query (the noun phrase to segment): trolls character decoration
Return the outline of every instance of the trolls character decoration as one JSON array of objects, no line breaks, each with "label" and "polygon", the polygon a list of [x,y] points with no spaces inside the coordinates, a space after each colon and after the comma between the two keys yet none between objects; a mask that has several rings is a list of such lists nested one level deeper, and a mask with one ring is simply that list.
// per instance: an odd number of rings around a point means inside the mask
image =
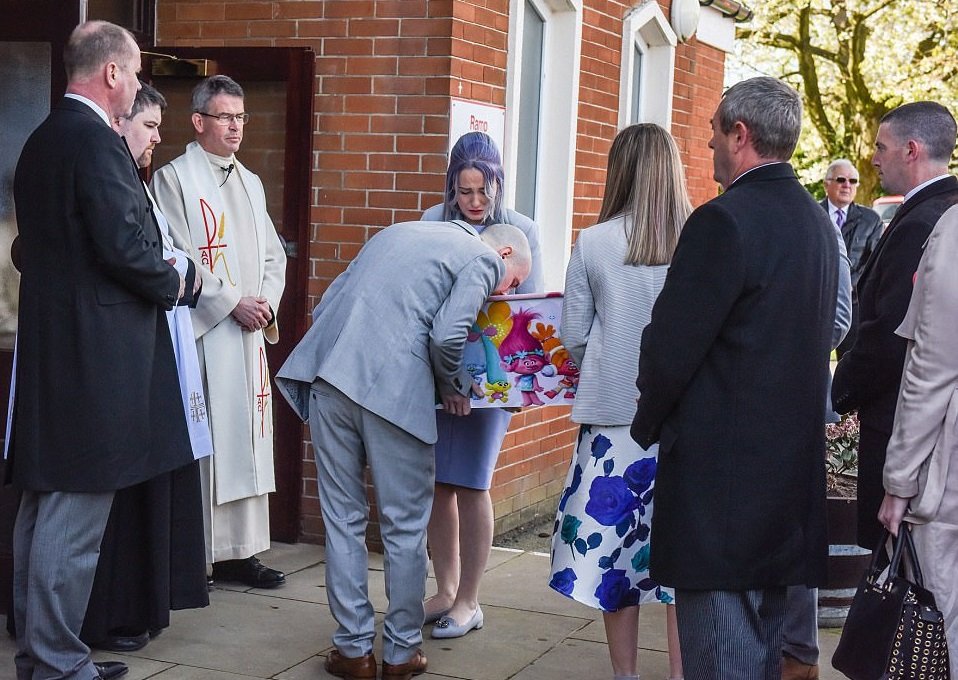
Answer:
[{"label": "trolls character decoration", "polygon": [[473,397],[472,408],[534,406],[553,404],[572,404],[578,381],[578,369],[561,343],[560,334],[561,294],[553,293],[545,295],[524,295],[494,296],[484,305],[468,335],[464,357],[467,369],[482,389],[483,397]]}]

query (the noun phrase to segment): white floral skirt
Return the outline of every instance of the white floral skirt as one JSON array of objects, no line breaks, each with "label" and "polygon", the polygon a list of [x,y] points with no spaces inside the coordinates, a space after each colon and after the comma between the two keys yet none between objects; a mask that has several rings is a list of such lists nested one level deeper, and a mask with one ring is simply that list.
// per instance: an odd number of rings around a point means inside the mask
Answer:
[{"label": "white floral skirt", "polygon": [[575,455],[559,504],[553,533],[550,587],[564,595],[589,606],[606,611],[615,611],[624,607],[652,602],[673,603],[673,589],[660,586],[649,577],[650,529],[658,446],[644,452],[631,438],[628,425],[608,427],[581,425]]}]

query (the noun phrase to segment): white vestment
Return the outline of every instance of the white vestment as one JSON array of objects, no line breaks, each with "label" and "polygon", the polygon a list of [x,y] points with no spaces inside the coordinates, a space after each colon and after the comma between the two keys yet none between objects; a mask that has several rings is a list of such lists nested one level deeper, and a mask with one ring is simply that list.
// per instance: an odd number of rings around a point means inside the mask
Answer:
[{"label": "white vestment", "polygon": [[275,343],[279,335],[274,321],[265,331],[245,332],[230,314],[243,296],[263,296],[276,314],[284,286],[286,256],[281,241],[266,210],[265,194],[260,179],[234,159],[208,154],[195,141],[187,146],[186,153],[154,173],[153,195],[170,222],[174,244],[188,253],[198,263],[203,279],[202,294],[192,316],[200,364],[205,380],[214,451],[213,462],[202,466],[207,534],[207,561],[245,558],[269,548],[268,493],[275,490],[272,431],[272,393],[264,341]]}]

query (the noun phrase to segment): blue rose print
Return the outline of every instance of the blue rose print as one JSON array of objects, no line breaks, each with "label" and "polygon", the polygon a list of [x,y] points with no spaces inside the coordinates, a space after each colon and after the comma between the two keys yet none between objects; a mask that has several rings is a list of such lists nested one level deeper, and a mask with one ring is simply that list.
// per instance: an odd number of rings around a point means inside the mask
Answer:
[{"label": "blue rose print", "polygon": [[552,575],[550,582],[550,587],[566,596],[571,596],[577,576],[570,566]]},{"label": "blue rose print", "polygon": [[637,495],[643,494],[651,485],[655,478],[656,466],[656,459],[653,457],[648,457],[636,461],[627,467],[623,475],[623,477],[631,490]]},{"label": "blue rose print", "polygon": [[670,589],[655,582],[650,575],[650,526],[654,511],[653,498],[657,461],[655,451],[643,452],[633,445],[627,427],[583,426],[579,429],[579,440],[556,518],[552,548],[551,587],[569,597],[604,611],[616,611],[628,606],[657,601],[670,602],[674,596]]},{"label": "blue rose print", "polygon": [[633,570],[639,573],[646,572],[649,567],[650,545],[646,544],[640,548],[632,558],[631,563]]},{"label": "blue rose print", "polygon": [[567,501],[577,490],[581,483],[582,477],[582,469],[580,465],[576,464],[573,470],[573,476],[570,485],[564,491],[560,499],[558,507],[558,512],[564,512]]},{"label": "blue rose print", "polygon": [[637,506],[638,500],[621,476],[595,477],[589,489],[589,499],[585,507],[585,512],[603,526],[620,526],[635,520],[631,515]]},{"label": "blue rose print", "polygon": [[578,529],[583,522],[573,515],[566,515],[563,519],[560,535],[563,542],[571,545],[576,540],[578,533]]},{"label": "blue rose print", "polygon": [[627,599],[632,586],[623,569],[612,569],[604,573],[595,594],[601,608],[606,611],[614,611],[620,608]]},{"label": "blue rose print", "polygon": [[612,446],[611,441],[603,435],[597,435],[593,441],[591,447],[591,457],[595,458],[594,464],[597,464],[599,460],[603,458]]}]

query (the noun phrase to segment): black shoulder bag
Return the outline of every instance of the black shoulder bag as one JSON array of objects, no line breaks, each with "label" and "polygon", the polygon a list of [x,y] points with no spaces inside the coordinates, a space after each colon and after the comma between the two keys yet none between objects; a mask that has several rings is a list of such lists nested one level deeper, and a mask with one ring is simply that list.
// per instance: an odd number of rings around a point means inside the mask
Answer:
[{"label": "black shoulder bag", "polygon": [[[950,680],[949,660],[943,615],[938,609],[933,595],[923,587],[923,579],[908,524],[903,522],[895,539],[887,579],[879,583],[883,569],[879,565],[890,533],[885,530],[854,597],[832,663],[833,667],[853,680]],[[914,581],[904,578],[901,568],[903,553],[907,553]]]}]

